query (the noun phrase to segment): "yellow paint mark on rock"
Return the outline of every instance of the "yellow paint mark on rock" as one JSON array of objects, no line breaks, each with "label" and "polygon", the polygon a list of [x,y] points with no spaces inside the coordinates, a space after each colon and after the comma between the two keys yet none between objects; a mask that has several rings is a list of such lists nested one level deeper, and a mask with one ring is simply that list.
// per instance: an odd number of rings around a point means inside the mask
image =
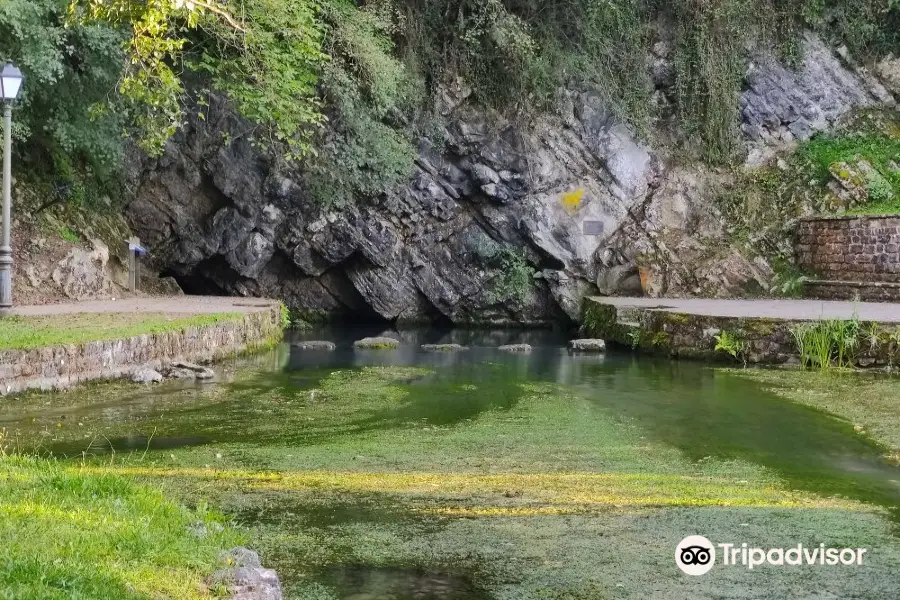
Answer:
[{"label": "yellow paint mark on rock", "polygon": [[570,214],[574,214],[578,210],[585,195],[585,191],[582,187],[577,189],[563,194],[561,198],[561,202],[566,211]]}]

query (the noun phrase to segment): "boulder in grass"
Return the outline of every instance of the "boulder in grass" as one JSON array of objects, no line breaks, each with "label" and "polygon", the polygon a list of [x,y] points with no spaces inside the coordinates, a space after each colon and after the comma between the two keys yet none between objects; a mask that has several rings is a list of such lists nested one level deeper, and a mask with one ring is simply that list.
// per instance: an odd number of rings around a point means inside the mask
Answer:
[{"label": "boulder in grass", "polygon": [[301,342],[297,342],[291,343],[292,347],[304,350],[335,351],[336,346],[333,342],[325,341],[303,341]]},{"label": "boulder in grass", "polygon": [[386,337],[368,337],[354,342],[354,348],[359,349],[388,350],[396,349],[400,346],[400,342],[394,338]]},{"label": "boulder in grass", "polygon": [[459,344],[425,344],[420,347],[424,352],[455,352],[468,350],[468,348]]},{"label": "boulder in grass", "polygon": [[571,351],[582,352],[590,352],[601,353],[606,351],[606,342],[602,339],[578,339],[569,341],[569,348]]},{"label": "boulder in grass", "polygon": [[219,589],[225,588],[228,600],[282,600],[282,589],[277,573],[273,570],[265,568],[261,565],[257,552],[243,548],[236,548],[225,554],[222,561],[227,566],[215,572],[209,579],[210,588]]},{"label": "boulder in grass", "polygon": [[510,345],[504,345],[499,347],[498,349],[505,352],[518,353],[530,353],[533,347],[528,344],[512,344]]}]

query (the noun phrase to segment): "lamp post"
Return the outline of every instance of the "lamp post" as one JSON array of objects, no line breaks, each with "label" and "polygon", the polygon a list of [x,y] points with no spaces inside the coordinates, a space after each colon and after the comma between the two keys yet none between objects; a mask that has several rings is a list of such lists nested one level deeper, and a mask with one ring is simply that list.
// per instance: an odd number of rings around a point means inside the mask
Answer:
[{"label": "lamp post", "polygon": [[12,104],[18,95],[23,79],[21,71],[12,64],[7,64],[0,73],[0,95],[3,101],[3,133],[4,137],[3,156],[2,207],[2,235],[0,239],[0,316],[7,316],[12,310],[12,267],[13,261],[11,243],[11,125]]}]

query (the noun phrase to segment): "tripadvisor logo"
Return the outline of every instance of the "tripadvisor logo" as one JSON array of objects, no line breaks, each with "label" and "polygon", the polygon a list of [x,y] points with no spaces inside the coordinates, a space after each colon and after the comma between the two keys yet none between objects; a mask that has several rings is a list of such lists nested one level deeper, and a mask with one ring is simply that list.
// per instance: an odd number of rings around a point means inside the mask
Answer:
[{"label": "tripadvisor logo", "polygon": [[705,574],[714,566],[716,559],[716,554],[714,546],[707,538],[697,535],[685,537],[676,548],[676,564],[685,574],[697,576]]},{"label": "tripadvisor logo", "polygon": [[863,564],[863,556],[868,550],[863,548],[827,548],[824,543],[810,547],[801,544],[788,548],[776,548],[766,549],[750,546],[746,543],[739,544],[727,543],[714,544],[704,536],[693,535],[685,538],[677,545],[675,555],[676,564],[681,571],[689,575],[698,576],[709,572],[717,562],[717,548],[723,566],[743,566],[750,570],[762,565],[785,566],[817,565],[832,566],[842,565],[847,566]]}]

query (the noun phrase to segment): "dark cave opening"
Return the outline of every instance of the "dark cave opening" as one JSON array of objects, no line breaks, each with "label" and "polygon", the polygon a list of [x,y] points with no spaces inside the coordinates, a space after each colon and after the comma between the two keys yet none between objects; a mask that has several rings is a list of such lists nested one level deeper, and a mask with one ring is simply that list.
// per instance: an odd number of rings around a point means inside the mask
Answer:
[{"label": "dark cave opening", "polygon": [[231,294],[206,273],[218,273],[223,268],[229,268],[223,257],[215,256],[201,262],[186,273],[170,267],[163,270],[158,276],[163,277],[172,277],[186,295],[198,295],[227,296]]}]

